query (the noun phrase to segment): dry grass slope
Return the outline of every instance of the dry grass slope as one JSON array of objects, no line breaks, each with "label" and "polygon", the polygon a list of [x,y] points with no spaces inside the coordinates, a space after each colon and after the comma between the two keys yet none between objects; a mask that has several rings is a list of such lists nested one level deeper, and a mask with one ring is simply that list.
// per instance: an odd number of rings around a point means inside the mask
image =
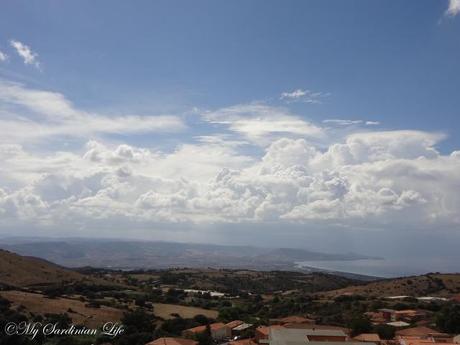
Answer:
[{"label": "dry grass slope", "polygon": [[110,321],[115,322],[119,321],[123,314],[122,310],[117,309],[105,306],[98,308],[87,307],[84,302],[77,300],[62,298],[49,299],[41,294],[17,291],[2,291],[0,296],[10,301],[17,307],[24,306],[28,312],[36,314],[56,314],[67,313],[74,323],[84,325],[88,327],[100,327],[106,322]]},{"label": "dry grass slope", "polygon": [[399,278],[395,279],[383,280],[372,282],[362,286],[353,286],[324,293],[324,295],[331,297],[349,293],[373,297],[406,295],[415,297],[426,296],[442,296],[447,297],[460,292],[460,274],[436,274],[438,273],[419,276]]},{"label": "dry grass slope", "polygon": [[67,270],[56,265],[41,259],[29,257],[24,257],[4,250],[0,250],[0,283],[3,284],[16,287],[26,287],[40,285],[66,282],[92,280],[79,273]]},{"label": "dry grass slope", "polygon": [[206,316],[209,318],[217,318],[218,312],[214,310],[204,309],[195,307],[183,306],[170,304],[154,303],[154,311],[155,315],[160,317],[164,319],[170,319],[175,318],[170,314],[177,314],[184,318],[192,318],[197,315],[201,314]]}]

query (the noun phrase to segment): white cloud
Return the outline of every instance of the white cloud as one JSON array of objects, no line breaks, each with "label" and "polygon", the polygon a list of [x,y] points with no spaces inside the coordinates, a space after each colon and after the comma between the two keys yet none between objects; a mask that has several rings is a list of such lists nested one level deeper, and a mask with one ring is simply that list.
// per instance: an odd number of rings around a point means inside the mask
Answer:
[{"label": "white cloud", "polygon": [[313,104],[321,104],[321,99],[330,95],[329,93],[317,92],[310,91],[310,90],[297,89],[291,92],[282,92],[280,96],[280,100],[284,100],[287,102],[301,102]]},{"label": "white cloud", "polygon": [[[151,228],[156,224],[270,223],[283,225],[292,223],[333,224],[348,227],[364,222],[368,228],[412,226],[435,229],[442,224],[456,231],[460,226],[460,195],[460,155],[458,150],[444,155],[435,148],[445,134],[410,130],[373,131],[362,121],[348,128],[331,130],[318,126],[284,108],[272,107],[258,103],[239,105],[202,113],[204,131],[194,128],[188,141],[182,138],[166,151],[144,146],[130,139],[115,143],[107,139],[104,134],[162,133],[183,130],[186,126],[178,116],[105,115],[81,110],[60,93],[31,89],[22,85],[0,81],[0,230],[15,226],[40,226],[46,229],[108,227]],[[60,146],[58,150],[50,144],[62,136],[80,139],[70,148]],[[41,152],[36,148],[44,145],[46,150]]]},{"label": "white cloud", "polygon": [[57,152],[47,156],[33,154],[16,145],[0,145],[3,175],[0,196],[0,210],[4,222],[37,222],[46,226],[89,226],[95,222],[104,222],[113,226],[122,219],[124,224],[193,223],[275,222],[279,223],[332,221],[336,224],[350,225],[364,219],[369,226],[381,226],[388,223],[418,226],[449,224],[454,229],[458,229],[460,224],[458,213],[460,197],[456,191],[460,188],[460,160],[457,154],[441,155],[434,147],[443,135],[417,131],[388,131],[351,134],[342,142],[333,144],[325,151],[313,146],[303,139],[280,138],[264,149],[264,155],[258,158],[241,155],[231,147],[213,141],[195,145],[183,145],[173,152],[166,153],[124,144],[111,147],[96,141],[88,142],[84,153]]},{"label": "white cloud", "polygon": [[360,125],[373,126],[380,125],[380,122],[376,121],[367,121],[359,120],[339,119],[327,119],[322,121],[323,123],[338,126],[347,126]]},{"label": "white cloud", "polygon": [[3,114],[0,120],[0,142],[8,143],[15,142],[24,142],[40,140],[48,140],[53,137],[64,136],[82,138],[88,138],[95,134],[121,134],[161,132],[176,132],[186,129],[185,123],[178,117],[169,115],[147,116],[131,115],[111,116],[83,111],[77,108],[60,93],[27,88],[20,84],[0,81],[0,110]]},{"label": "white cloud", "polygon": [[38,60],[38,54],[32,51],[30,47],[23,43],[19,41],[15,40],[10,40],[10,42],[11,46],[15,49],[17,53],[23,60],[25,65],[32,65],[38,68],[40,68],[40,64]]},{"label": "white cloud", "polygon": [[4,53],[1,51],[0,52],[0,62],[3,62],[7,60],[8,58],[8,56]]},{"label": "white cloud", "polygon": [[240,134],[252,141],[265,145],[271,142],[274,138],[289,134],[296,136],[302,136],[312,138],[320,138],[324,136],[323,130],[310,122],[292,114],[286,109],[277,107],[273,107],[257,103],[240,105],[224,108],[211,112],[207,112],[203,114],[204,119],[210,123],[223,125],[232,131]]},{"label": "white cloud", "polygon": [[455,16],[460,13],[460,0],[449,0],[449,3],[448,8],[446,11],[446,15],[451,16]]},{"label": "white cloud", "polygon": [[341,126],[348,126],[361,124],[364,122],[361,120],[356,120],[338,119],[325,119],[327,120],[323,120],[323,123],[336,125]]}]

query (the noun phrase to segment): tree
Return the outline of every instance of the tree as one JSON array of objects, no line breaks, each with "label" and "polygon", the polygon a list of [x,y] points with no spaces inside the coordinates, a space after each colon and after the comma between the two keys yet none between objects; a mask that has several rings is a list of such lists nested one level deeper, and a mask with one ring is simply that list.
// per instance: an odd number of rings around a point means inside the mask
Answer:
[{"label": "tree", "polygon": [[457,334],[460,333],[460,305],[452,305],[443,308],[436,316],[436,323],[439,328],[443,331],[447,333],[453,333]]},{"label": "tree", "polygon": [[213,345],[214,343],[211,334],[211,332],[209,324],[207,325],[206,326],[206,330],[203,332],[199,333],[195,335],[195,340],[198,341],[198,345]]},{"label": "tree", "polygon": [[396,331],[395,327],[390,326],[385,324],[380,324],[375,327],[375,332],[378,333],[378,334],[381,339],[388,340],[394,339],[395,335],[395,331]]},{"label": "tree", "polygon": [[193,320],[200,324],[201,325],[205,325],[209,323],[209,319],[204,315],[200,314],[198,314],[194,316]]},{"label": "tree", "polygon": [[125,334],[129,334],[146,332],[149,333],[153,332],[155,328],[154,323],[155,318],[154,315],[148,313],[141,309],[135,309],[137,310],[127,313],[125,313],[121,321],[125,328]]},{"label": "tree", "polygon": [[352,318],[349,323],[348,327],[350,328],[352,332],[352,336],[355,336],[362,333],[366,333],[371,331],[372,329],[372,324],[368,318],[364,316],[360,315]]},{"label": "tree", "polygon": [[232,321],[230,320],[244,319],[244,311],[239,307],[224,307],[219,310],[219,319],[220,319],[227,322]]}]

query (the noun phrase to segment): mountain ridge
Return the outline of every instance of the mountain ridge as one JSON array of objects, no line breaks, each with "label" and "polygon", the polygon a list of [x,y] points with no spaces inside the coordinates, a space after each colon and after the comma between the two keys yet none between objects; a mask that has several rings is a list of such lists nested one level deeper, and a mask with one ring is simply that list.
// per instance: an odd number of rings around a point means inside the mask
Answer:
[{"label": "mountain ridge", "polygon": [[347,260],[378,259],[371,257],[354,253],[334,254],[296,248],[267,248],[252,246],[223,245],[176,242],[99,239],[56,239],[32,240],[4,239],[0,242],[0,247],[27,256],[39,257],[66,267],[80,267],[84,266],[131,269],[185,267],[245,268],[260,270],[299,270],[295,262],[306,260],[312,261],[319,260]]}]

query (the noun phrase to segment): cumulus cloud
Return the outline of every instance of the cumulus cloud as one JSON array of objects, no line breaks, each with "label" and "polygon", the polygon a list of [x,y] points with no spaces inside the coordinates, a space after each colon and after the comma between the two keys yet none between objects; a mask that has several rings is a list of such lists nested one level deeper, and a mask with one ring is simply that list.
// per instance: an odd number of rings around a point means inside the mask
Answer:
[{"label": "cumulus cloud", "polygon": [[[200,128],[184,133],[180,140],[166,150],[142,144],[135,140],[114,141],[107,134],[124,134],[167,133],[188,129],[178,116],[107,115],[83,111],[60,93],[28,88],[20,84],[0,81],[0,227],[6,229],[16,225],[41,226],[49,229],[107,227],[152,227],[156,224],[230,224],[234,223],[267,224],[336,224],[347,227],[364,222],[369,229],[390,225],[436,228],[440,223],[459,230],[460,151],[444,154],[435,149],[445,134],[411,130],[375,131],[363,121],[327,120],[329,124],[349,126],[345,129],[329,129],[315,124],[285,108],[258,103],[244,104],[199,113]],[[60,146],[58,150],[49,143],[61,137],[79,138],[72,148]],[[44,145],[46,150],[36,149]]]},{"label": "cumulus cloud", "polygon": [[11,46],[15,49],[17,53],[23,60],[25,65],[32,65],[36,67],[36,68],[40,68],[40,64],[38,60],[38,54],[32,51],[30,47],[23,43],[19,41],[12,39],[14,40],[10,40],[10,42]]},{"label": "cumulus cloud", "polygon": [[285,101],[289,103],[290,102],[300,102],[314,104],[320,104],[322,99],[322,98],[326,97],[330,95],[329,93],[317,92],[310,91],[310,90],[297,89],[290,92],[281,92],[280,99]]},{"label": "cumulus cloud", "polygon": [[460,0],[449,0],[448,8],[446,11],[446,15],[451,16],[455,16],[459,14],[460,12]]},{"label": "cumulus cloud", "polygon": [[279,223],[332,221],[339,224],[350,224],[363,219],[369,226],[386,224],[390,218],[394,224],[420,225],[446,223],[457,229],[460,223],[458,212],[460,201],[457,191],[460,186],[460,160],[458,154],[442,155],[433,147],[443,135],[417,131],[388,131],[380,132],[355,133],[324,150],[315,147],[303,139],[281,138],[265,148],[263,155],[258,158],[242,155],[229,146],[222,146],[217,142],[181,146],[175,151],[166,153],[124,144],[110,147],[100,142],[90,140],[81,154],[59,152],[46,156],[37,156],[16,145],[2,145],[0,151],[3,166],[2,173],[7,176],[0,192],[0,211],[4,222],[10,220],[36,222],[43,224],[90,224],[95,221],[112,223],[121,219],[132,224],[179,223],[198,223],[275,222]]}]

